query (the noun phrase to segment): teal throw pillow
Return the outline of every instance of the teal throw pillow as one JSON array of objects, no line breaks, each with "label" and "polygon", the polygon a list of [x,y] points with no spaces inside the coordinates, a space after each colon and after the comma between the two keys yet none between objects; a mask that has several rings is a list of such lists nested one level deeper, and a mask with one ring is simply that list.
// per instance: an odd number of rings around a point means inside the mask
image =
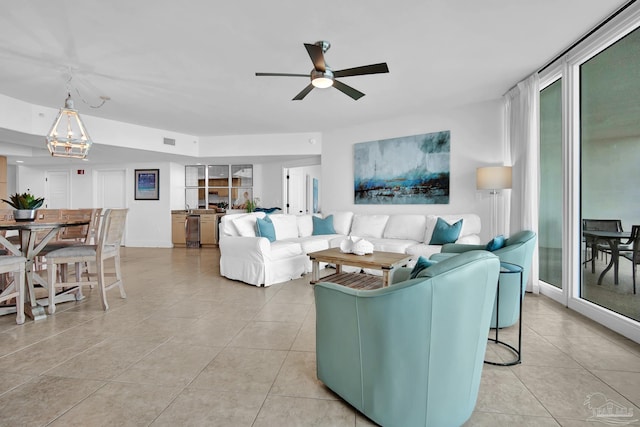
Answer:
[{"label": "teal throw pillow", "polygon": [[486,245],[486,250],[492,252],[496,250],[500,249],[505,246],[505,239],[503,235],[499,235],[495,237]]},{"label": "teal throw pillow", "polygon": [[313,226],[313,230],[312,235],[323,235],[336,234],[333,224],[333,215],[330,215],[325,218],[319,218],[315,216],[312,216]]},{"label": "teal throw pillow", "polygon": [[459,236],[462,228],[463,220],[461,219],[455,223],[451,225],[447,223],[444,219],[438,217],[429,245],[441,245],[449,243],[455,243]]},{"label": "teal throw pillow", "polygon": [[409,277],[410,279],[414,279],[418,277],[419,273],[436,263],[436,261],[432,261],[420,256],[411,272]]},{"label": "teal throw pillow", "polygon": [[256,235],[260,237],[266,237],[270,242],[274,242],[276,239],[275,229],[273,224],[270,218],[267,216],[264,218],[257,218],[256,223]]}]

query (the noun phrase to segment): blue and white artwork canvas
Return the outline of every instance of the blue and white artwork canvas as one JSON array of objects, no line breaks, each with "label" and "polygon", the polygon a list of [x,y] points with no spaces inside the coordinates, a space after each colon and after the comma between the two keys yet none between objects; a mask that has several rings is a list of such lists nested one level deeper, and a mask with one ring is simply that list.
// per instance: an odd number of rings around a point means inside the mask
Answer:
[{"label": "blue and white artwork canvas", "polygon": [[449,204],[450,152],[450,130],[432,133],[374,141],[354,144],[354,204]]}]

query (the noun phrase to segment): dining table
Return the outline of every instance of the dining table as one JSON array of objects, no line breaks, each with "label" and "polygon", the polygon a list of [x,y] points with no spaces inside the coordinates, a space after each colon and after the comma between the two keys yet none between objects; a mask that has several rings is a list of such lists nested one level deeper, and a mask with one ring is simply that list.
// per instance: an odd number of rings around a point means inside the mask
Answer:
[{"label": "dining table", "polygon": [[614,284],[618,285],[619,245],[623,238],[629,239],[631,235],[631,232],[619,231],[609,231],[587,230],[583,230],[583,235],[593,240],[593,248],[596,249],[599,242],[606,242],[610,251],[610,259],[608,264],[599,276],[597,284],[601,285],[603,279],[607,272],[612,268],[614,268]]},{"label": "dining table", "polygon": [[46,279],[42,278],[34,269],[36,259],[49,242],[57,236],[59,230],[64,227],[89,225],[90,221],[83,219],[58,219],[58,220],[36,221],[22,221],[8,220],[0,221],[0,231],[18,230],[19,234],[19,244],[17,245],[2,234],[0,234],[0,244],[14,255],[26,257],[25,274],[25,280],[27,292],[25,303],[25,314],[35,320],[40,320],[46,318],[44,307],[38,304],[35,293],[36,285],[47,287]]}]

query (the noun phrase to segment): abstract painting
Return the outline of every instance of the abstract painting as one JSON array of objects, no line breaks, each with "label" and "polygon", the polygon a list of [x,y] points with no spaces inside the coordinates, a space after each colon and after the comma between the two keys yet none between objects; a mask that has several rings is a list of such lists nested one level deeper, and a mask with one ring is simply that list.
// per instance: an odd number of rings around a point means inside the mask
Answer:
[{"label": "abstract painting", "polygon": [[450,152],[450,130],[431,133],[354,144],[354,204],[449,204]]}]

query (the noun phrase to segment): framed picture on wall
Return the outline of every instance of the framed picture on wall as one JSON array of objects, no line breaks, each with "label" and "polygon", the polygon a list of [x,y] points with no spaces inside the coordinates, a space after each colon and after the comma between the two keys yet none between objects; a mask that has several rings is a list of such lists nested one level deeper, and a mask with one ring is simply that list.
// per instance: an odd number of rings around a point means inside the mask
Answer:
[{"label": "framed picture on wall", "polygon": [[135,172],[135,181],[134,179],[135,187],[135,200],[159,200],[159,169],[136,169]]}]

